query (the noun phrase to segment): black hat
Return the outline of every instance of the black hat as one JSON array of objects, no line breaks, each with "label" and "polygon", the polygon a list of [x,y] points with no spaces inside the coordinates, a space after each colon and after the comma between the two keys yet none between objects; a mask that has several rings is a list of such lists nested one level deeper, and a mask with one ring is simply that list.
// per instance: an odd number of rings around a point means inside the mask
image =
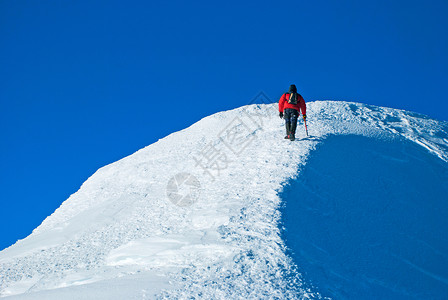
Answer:
[{"label": "black hat", "polygon": [[291,93],[297,93],[297,89],[295,85],[293,83],[291,86],[290,84],[289,91]]}]

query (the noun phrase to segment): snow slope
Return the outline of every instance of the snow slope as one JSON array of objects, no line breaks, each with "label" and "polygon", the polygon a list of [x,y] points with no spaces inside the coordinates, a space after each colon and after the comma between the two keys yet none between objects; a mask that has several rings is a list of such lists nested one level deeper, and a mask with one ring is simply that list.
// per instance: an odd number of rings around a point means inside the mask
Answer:
[{"label": "snow slope", "polygon": [[308,287],[307,280],[300,275],[300,265],[296,267],[287,253],[279,228],[281,199],[278,193],[288,181],[300,175],[310,153],[328,136],[352,134],[387,139],[398,137],[414,142],[444,162],[448,161],[448,143],[447,124],[414,113],[353,103],[324,101],[308,103],[308,122],[310,137],[299,131],[299,140],[293,143],[284,140],[283,122],[277,117],[276,104],[247,106],[209,116],[186,129],[175,133],[121,160],[100,169],[74,194],[25,239],[0,252],[0,296],[10,299],[120,299],[187,298],[191,297],[221,299],[263,298],[319,298],[317,291]]},{"label": "snow slope", "polygon": [[280,195],[285,205],[281,208],[284,231],[284,239],[292,257],[307,280],[313,284],[322,295],[336,299],[448,299],[448,164],[431,154],[415,143],[398,138],[384,140],[351,135],[329,137],[310,156],[299,177],[291,182]]}]

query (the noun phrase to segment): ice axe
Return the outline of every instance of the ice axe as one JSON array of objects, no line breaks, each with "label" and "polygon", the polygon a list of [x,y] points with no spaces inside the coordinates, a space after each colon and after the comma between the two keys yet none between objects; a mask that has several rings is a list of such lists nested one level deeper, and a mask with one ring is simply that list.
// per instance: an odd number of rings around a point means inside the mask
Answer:
[{"label": "ice axe", "polygon": [[304,115],[303,117],[304,123],[306,131],[307,136],[309,136],[308,133],[307,125],[306,121],[306,117]]}]

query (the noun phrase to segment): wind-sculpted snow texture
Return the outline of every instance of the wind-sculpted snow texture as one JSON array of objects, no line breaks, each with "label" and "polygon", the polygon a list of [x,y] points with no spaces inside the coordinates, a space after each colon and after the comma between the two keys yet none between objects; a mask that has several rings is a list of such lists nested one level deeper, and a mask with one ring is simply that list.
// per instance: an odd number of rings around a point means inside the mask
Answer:
[{"label": "wind-sculpted snow texture", "polygon": [[448,143],[447,124],[414,113],[347,102],[316,101],[308,104],[308,124],[310,137],[306,137],[300,123],[296,143],[284,140],[284,127],[276,112],[277,104],[253,105],[215,114],[200,121],[188,128],[170,135],[128,157],[100,169],[90,178],[28,237],[0,253],[0,295],[18,299],[61,299],[68,297],[79,299],[138,299],[169,298],[240,299],[247,298],[298,299],[321,298],[319,294],[306,284],[307,279],[299,275],[301,266],[296,266],[287,254],[279,229],[281,200],[278,194],[289,180],[301,175],[300,170],[312,150],[329,135],[353,134],[379,138],[401,136],[424,147],[443,161],[448,161]]}]

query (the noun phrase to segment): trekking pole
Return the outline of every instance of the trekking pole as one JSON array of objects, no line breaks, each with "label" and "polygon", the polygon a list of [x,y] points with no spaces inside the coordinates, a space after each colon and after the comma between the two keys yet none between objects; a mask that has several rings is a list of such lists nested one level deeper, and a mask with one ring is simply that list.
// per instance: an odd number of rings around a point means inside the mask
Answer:
[{"label": "trekking pole", "polygon": [[307,125],[306,120],[305,116],[304,118],[303,116],[304,122],[304,123],[306,131],[307,136],[309,136],[308,133]]}]

